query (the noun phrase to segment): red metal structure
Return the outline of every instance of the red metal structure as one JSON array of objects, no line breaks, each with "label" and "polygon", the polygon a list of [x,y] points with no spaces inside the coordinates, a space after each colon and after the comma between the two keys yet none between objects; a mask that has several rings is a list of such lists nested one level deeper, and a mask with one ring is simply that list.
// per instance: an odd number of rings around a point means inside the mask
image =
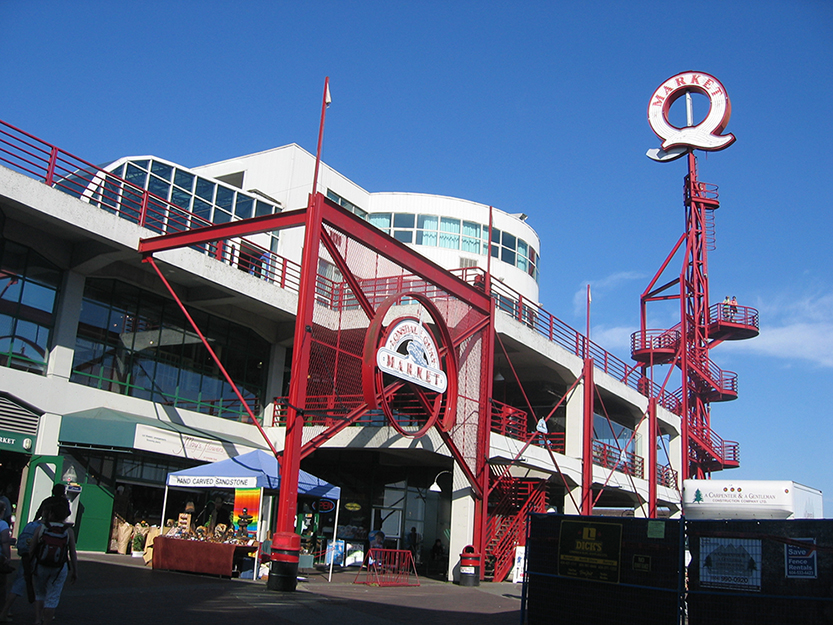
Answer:
[{"label": "red metal structure", "polygon": [[[712,430],[710,408],[712,403],[737,399],[737,374],[719,368],[710,358],[710,351],[723,341],[751,338],[758,334],[758,312],[751,307],[719,304],[710,306],[708,252],[714,245],[714,212],[719,206],[717,186],[699,180],[694,148],[721,149],[733,141],[724,140],[721,147],[704,147],[718,140],[712,135],[702,143],[683,141],[654,160],[672,160],[685,154],[689,171],[684,180],[685,230],[641,296],[641,329],[631,336],[632,357],[640,364],[644,391],[649,397],[649,473],[657,474],[656,448],[659,435],[655,406],[660,403],[681,417],[683,448],[682,479],[707,477],[710,473],[739,466],[739,451],[737,442],[723,440]],[[703,85],[716,90],[707,94],[711,97],[723,97],[725,113],[713,130],[720,132],[728,119],[729,104],[721,85],[707,75],[690,72],[672,78],[655,93],[651,106],[664,106],[663,112],[649,109],[649,120],[667,112],[672,101],[689,91],[704,93]],[[680,323],[669,329],[650,329],[647,316],[647,303],[679,299]],[[682,379],[681,388],[671,394],[676,401],[667,403],[665,391],[674,370],[680,370]],[[681,250],[684,256],[680,273],[667,282],[661,282],[673,259]],[[650,507],[651,517],[656,513],[655,480],[651,480]],[[667,373],[658,367],[670,364]],[[656,394],[657,385],[664,391]]]}]

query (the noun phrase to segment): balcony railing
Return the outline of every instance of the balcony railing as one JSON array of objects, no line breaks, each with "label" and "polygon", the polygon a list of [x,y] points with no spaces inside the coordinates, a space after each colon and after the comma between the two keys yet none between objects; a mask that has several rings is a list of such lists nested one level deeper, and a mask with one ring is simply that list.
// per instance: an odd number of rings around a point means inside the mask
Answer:
[{"label": "balcony railing", "polygon": [[643,459],[632,452],[626,450],[622,450],[609,444],[596,440],[593,443],[593,460],[594,464],[607,468],[615,470],[637,478],[643,478],[644,474],[644,463]]},{"label": "balcony railing", "polygon": [[[14,170],[42,181],[52,187],[159,234],[168,234],[213,225],[209,221],[153,194],[147,190],[41,140],[4,122],[0,122],[0,162]],[[240,238],[233,244],[227,241],[202,245],[194,248],[220,261],[294,292],[298,292],[300,281],[300,265],[282,257],[245,238]]]}]

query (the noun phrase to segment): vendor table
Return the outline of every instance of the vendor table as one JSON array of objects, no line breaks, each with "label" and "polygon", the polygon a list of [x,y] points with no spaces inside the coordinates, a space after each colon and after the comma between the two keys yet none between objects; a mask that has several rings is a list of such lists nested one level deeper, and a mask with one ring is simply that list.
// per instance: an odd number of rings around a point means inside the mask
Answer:
[{"label": "vendor table", "polygon": [[153,541],[153,550],[152,565],[153,569],[173,570],[231,577],[233,573],[235,555],[244,555],[257,550],[256,546],[215,543],[158,536]]}]

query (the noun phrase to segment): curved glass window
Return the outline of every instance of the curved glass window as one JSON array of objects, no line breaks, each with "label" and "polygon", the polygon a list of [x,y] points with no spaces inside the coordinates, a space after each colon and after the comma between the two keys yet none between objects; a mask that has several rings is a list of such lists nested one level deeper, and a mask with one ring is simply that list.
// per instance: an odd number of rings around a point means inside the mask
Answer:
[{"label": "curved glass window", "polygon": [[[76,340],[71,382],[225,418],[244,420],[249,417],[232,388],[226,381],[199,338],[190,327],[178,306],[173,301],[111,279],[87,279]],[[251,330],[211,315],[195,312],[193,317],[254,413],[262,407],[270,345]]]},{"label": "curved glass window", "polygon": [[12,368],[41,374],[45,373],[59,287],[62,276],[60,269],[30,248],[9,241],[1,242],[0,273],[0,365]]},{"label": "curved glass window", "polygon": [[489,233],[488,226],[475,222],[465,221],[450,217],[407,213],[379,213],[367,215],[367,221],[402,242],[425,246],[453,249],[473,254],[484,255],[490,252],[492,257],[519,268],[538,281],[537,256],[535,249],[525,241],[505,231],[493,227],[491,246],[488,245]]}]

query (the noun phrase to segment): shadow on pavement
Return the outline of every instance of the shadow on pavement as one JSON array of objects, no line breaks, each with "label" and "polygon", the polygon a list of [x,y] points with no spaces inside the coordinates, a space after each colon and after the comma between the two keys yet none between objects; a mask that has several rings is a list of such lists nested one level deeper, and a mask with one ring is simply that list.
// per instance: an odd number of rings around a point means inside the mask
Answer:
[{"label": "shadow on pavement", "polygon": [[[356,576],[355,570],[337,572],[329,584],[325,572],[308,572],[295,593],[280,593],[267,590],[264,583],[155,570],[143,566],[140,558],[107,554],[80,553],[79,580],[74,586],[66,585],[56,615],[58,625],[77,623],[87,625],[181,625],[204,621],[312,625],[316,623],[336,623],[340,625],[438,624],[469,625],[514,625],[520,622],[520,586],[509,584],[484,584],[476,588],[463,588],[450,583],[421,579],[419,587],[376,587],[352,583]],[[33,623],[34,611],[24,598],[17,598],[13,608],[13,622]]]}]

